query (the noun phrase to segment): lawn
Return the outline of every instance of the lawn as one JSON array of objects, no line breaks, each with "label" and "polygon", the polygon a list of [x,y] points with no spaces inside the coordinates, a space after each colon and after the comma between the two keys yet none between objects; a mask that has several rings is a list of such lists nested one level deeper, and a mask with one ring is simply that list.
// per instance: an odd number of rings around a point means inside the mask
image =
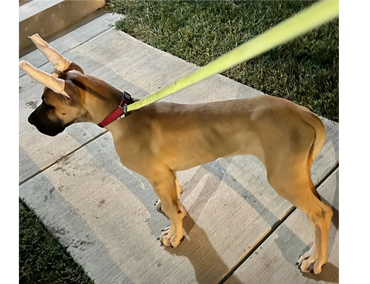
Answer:
[{"label": "lawn", "polygon": [[[108,5],[113,12],[125,14],[126,18],[116,22],[116,28],[125,32],[150,45],[193,63],[203,66],[229,51],[314,3],[310,1],[157,1],[141,1],[111,0]],[[339,122],[339,47],[339,20],[335,20],[267,53],[224,72],[223,75],[259,90],[267,94],[286,98],[292,101],[305,106],[319,115]]]}]

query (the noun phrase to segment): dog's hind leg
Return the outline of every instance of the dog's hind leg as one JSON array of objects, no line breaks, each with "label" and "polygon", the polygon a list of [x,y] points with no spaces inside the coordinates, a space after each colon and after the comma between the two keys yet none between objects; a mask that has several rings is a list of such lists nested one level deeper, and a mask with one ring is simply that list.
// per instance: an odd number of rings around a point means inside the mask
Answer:
[{"label": "dog's hind leg", "polygon": [[309,172],[307,168],[307,163],[302,163],[285,161],[285,163],[278,165],[277,164],[272,168],[267,168],[268,180],[271,185],[277,192],[281,196],[289,201],[307,216],[314,230],[315,240],[311,249],[299,258],[298,264],[302,272],[309,272],[311,264],[313,264],[313,274],[320,274],[323,265],[327,262],[327,245],[330,226],[333,213],[330,207],[324,204],[316,195],[317,193],[312,182]]},{"label": "dog's hind leg", "polygon": [[161,207],[161,211],[170,219],[171,223],[170,227],[163,230],[160,239],[163,245],[168,246],[177,247],[180,243],[183,237],[182,222],[183,219],[187,214],[185,209],[179,201],[178,196],[178,191],[176,183],[177,178],[174,173],[170,170],[164,170],[164,171],[156,175],[155,179],[150,180],[154,190],[158,196],[160,200]]},{"label": "dog's hind leg", "polygon": [[305,212],[309,219],[314,229],[315,236],[315,240],[314,244],[311,249],[302,255],[299,259],[297,263],[300,268],[301,272],[308,272],[312,263],[314,263],[313,269],[313,273],[317,274],[321,273],[323,265],[327,262],[327,246],[330,224],[333,214],[331,208],[327,206],[322,202],[316,197],[312,197],[312,202],[308,208],[309,212],[307,213]]}]

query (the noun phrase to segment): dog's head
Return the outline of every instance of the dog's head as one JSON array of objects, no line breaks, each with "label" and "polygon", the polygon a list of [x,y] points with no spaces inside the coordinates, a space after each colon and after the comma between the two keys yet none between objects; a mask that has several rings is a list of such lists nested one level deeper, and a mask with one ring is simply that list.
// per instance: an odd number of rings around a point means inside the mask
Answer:
[{"label": "dog's head", "polygon": [[[86,111],[81,102],[81,95],[77,87],[74,83],[74,78],[75,72],[81,72],[77,66],[71,66],[71,68],[62,72],[56,77],[49,79],[53,80],[56,79],[63,85],[62,92],[57,89],[47,86],[45,87],[41,97],[42,103],[28,116],[28,122],[33,125],[42,133],[50,136],[54,136],[64,131],[66,127],[76,122],[82,121]],[[73,70],[79,70],[77,71],[71,71]]]},{"label": "dog's head", "polygon": [[42,71],[34,67],[26,61],[20,61],[20,67],[32,78],[45,86],[42,96],[42,102],[30,115],[28,119],[29,123],[33,125],[42,133],[50,136],[54,136],[62,132],[68,126],[75,122],[82,121],[86,110],[84,108],[81,103],[81,89],[73,83],[77,74],[83,74],[81,67],[76,64],[69,61],[51,47],[37,34],[30,37],[37,47],[48,59],[55,67],[56,71],[52,75]]}]

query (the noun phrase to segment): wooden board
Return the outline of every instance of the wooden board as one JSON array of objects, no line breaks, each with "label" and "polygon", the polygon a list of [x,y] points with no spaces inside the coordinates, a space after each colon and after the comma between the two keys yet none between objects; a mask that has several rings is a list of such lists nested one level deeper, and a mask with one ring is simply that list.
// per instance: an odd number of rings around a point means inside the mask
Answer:
[{"label": "wooden board", "polygon": [[267,284],[272,283],[300,284],[329,283],[339,283],[339,168],[320,186],[318,190],[323,198],[324,202],[333,208],[334,215],[329,235],[328,248],[328,262],[324,267],[322,273],[318,275],[308,274],[302,274],[295,264],[299,256],[311,246],[313,242],[313,230],[308,220],[302,212],[297,210],[251,255],[235,272],[225,283],[229,284],[236,283],[263,283]]}]

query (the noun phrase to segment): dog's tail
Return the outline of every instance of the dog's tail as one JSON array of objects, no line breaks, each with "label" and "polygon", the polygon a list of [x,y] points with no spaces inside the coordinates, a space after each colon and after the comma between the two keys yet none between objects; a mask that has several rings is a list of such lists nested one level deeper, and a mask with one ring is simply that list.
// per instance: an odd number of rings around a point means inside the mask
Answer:
[{"label": "dog's tail", "polygon": [[308,169],[310,169],[314,160],[317,156],[324,144],[326,137],[325,131],[325,127],[320,118],[307,109],[306,109],[302,112],[302,116],[304,120],[304,121],[312,127],[314,131],[314,139],[311,145],[308,158]]}]

